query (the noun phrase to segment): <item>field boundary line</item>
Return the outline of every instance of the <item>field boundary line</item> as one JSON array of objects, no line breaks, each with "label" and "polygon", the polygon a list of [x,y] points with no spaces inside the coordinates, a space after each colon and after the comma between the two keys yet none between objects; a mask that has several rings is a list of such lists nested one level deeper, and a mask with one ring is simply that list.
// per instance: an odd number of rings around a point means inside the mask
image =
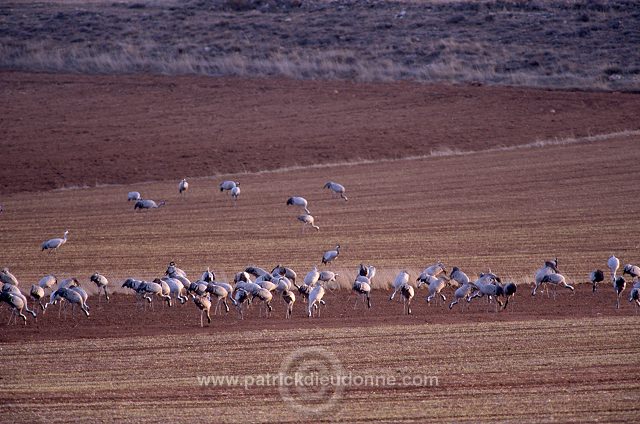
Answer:
[{"label": "field boundary line", "polygon": [[225,175],[257,175],[275,173],[279,173],[310,169],[318,169],[344,166],[363,165],[405,161],[421,160],[442,157],[464,156],[487,153],[500,152],[540,148],[551,146],[558,146],[607,141],[613,139],[640,136],[640,130],[625,130],[616,132],[600,134],[582,137],[557,138],[542,140],[511,146],[501,146],[480,150],[461,150],[444,147],[433,149],[428,154],[407,156],[399,158],[379,159],[357,159],[357,160],[305,165],[296,165],[283,167],[270,170],[255,171],[251,171],[229,174],[216,174],[209,177],[219,177]]},{"label": "field boundary line", "polygon": [[[375,164],[422,160],[434,158],[464,156],[497,152],[503,152],[559,146],[608,141],[613,139],[640,136],[640,129],[636,130],[627,130],[580,137],[557,138],[542,140],[511,146],[499,146],[481,150],[461,150],[444,147],[433,149],[427,154],[407,156],[398,158],[362,159],[316,164],[286,166],[269,170],[237,172],[233,173],[222,173],[196,177],[191,178],[195,180],[218,179],[225,177],[272,174],[291,172],[295,171]],[[51,189],[50,192],[111,187],[118,187],[135,186],[154,184],[165,180],[149,180],[129,183],[99,184],[93,186],[85,184],[79,184]]]}]

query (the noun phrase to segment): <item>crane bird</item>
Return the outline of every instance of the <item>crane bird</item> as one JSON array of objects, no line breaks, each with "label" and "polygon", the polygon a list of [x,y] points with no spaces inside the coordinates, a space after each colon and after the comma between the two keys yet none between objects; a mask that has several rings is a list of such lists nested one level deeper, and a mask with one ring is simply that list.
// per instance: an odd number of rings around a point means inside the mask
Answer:
[{"label": "crane bird", "polygon": [[592,284],[592,289],[593,293],[595,293],[597,289],[597,284],[603,281],[604,281],[604,273],[601,269],[596,269],[589,274],[589,279]]},{"label": "crane bird", "polygon": [[640,307],[640,282],[636,282],[633,286],[629,297],[629,302],[635,302],[636,304],[636,314],[638,311],[638,307]]},{"label": "crane bird", "polygon": [[389,301],[393,300],[397,292],[400,292],[404,286],[408,284],[409,280],[409,274],[405,269],[397,275],[393,283],[392,282],[392,287],[394,290],[390,296]]},{"label": "crane bird", "polygon": [[178,187],[179,191],[179,194],[183,194],[184,193],[188,190],[189,186],[188,182],[187,182],[186,178],[183,178],[180,182]]},{"label": "crane bird", "polygon": [[107,290],[107,286],[109,283],[108,279],[103,275],[102,275],[97,272],[96,272],[90,276],[90,281],[91,281],[96,284],[96,285],[98,289],[98,294],[101,294],[99,293],[102,289],[103,290],[106,298],[106,301],[109,302],[109,296]]},{"label": "crane bird", "polygon": [[89,310],[84,298],[82,294],[77,291],[73,290],[73,288],[61,287],[52,293],[50,302],[45,305],[45,311],[49,304],[53,303],[59,299],[63,299],[67,301],[72,305],[72,309],[71,313],[73,318],[73,312],[76,304],[79,305],[83,313],[89,318]]},{"label": "crane bird", "polygon": [[322,284],[317,284],[308,294],[308,301],[307,314],[310,319],[313,315],[313,311],[317,309],[317,317],[320,318],[320,307],[325,304],[323,299],[325,292],[325,290]]},{"label": "crane bird", "polygon": [[371,283],[370,279],[366,276],[358,275],[355,280],[352,287],[352,291],[356,294],[356,301],[354,304],[354,309],[356,308],[359,296],[362,296],[364,302],[365,298],[368,306],[366,307],[371,308]]},{"label": "crane bird", "polygon": [[337,244],[334,250],[331,250],[324,252],[322,260],[322,264],[326,264],[330,263],[337,258],[340,252],[340,246],[341,245]]},{"label": "crane bird", "polygon": [[317,266],[314,265],[314,266],[311,271],[308,272],[304,278],[304,284],[308,286],[313,286],[318,282],[320,275]]},{"label": "crane bird", "polygon": [[0,303],[4,302],[8,304],[12,310],[12,314],[10,318],[8,323],[9,325],[14,317],[19,316],[24,320],[25,326],[27,320],[26,315],[24,315],[22,311],[27,306],[23,298],[13,293],[2,291],[0,294]]},{"label": "crane bird", "polygon": [[210,267],[207,267],[207,268],[203,273],[200,279],[205,282],[208,283],[215,281],[216,278],[215,273],[210,270]]},{"label": "crane bird", "polygon": [[348,199],[345,194],[345,187],[342,185],[332,181],[328,181],[324,186],[325,189],[329,189],[330,190],[335,194],[337,194],[346,201],[348,200]]},{"label": "crane bird", "polygon": [[287,306],[286,312],[285,319],[290,319],[292,314],[293,306],[295,302],[296,298],[294,292],[290,290],[284,290],[282,293],[282,297]]},{"label": "crane bird", "polygon": [[536,271],[535,276],[535,280],[534,287],[532,291],[532,296],[535,296],[537,290],[542,283],[543,278],[548,275],[555,274],[559,274],[558,265],[558,259],[557,257],[553,260],[545,261],[544,265]]},{"label": "crane bird", "polygon": [[231,189],[231,196],[234,201],[234,205],[235,205],[235,201],[236,203],[241,192],[239,185],[237,185]]},{"label": "crane bird", "polygon": [[134,191],[132,191],[128,193],[128,201],[136,201],[141,199],[142,198],[140,192]]},{"label": "crane bird", "polygon": [[418,277],[416,281],[424,280],[430,276],[437,277],[441,274],[444,274],[445,279],[449,279],[446,276],[447,271],[445,266],[439,259],[436,263],[425,268]]},{"label": "crane bird", "polygon": [[304,233],[305,230],[307,226],[310,226],[318,230],[321,228],[319,226],[315,225],[313,216],[308,214],[304,214],[297,217],[297,219],[303,223],[302,232]]},{"label": "crane bird", "polygon": [[615,281],[614,282],[613,286],[616,293],[616,309],[619,309],[620,303],[620,297],[626,286],[626,282],[623,277],[617,277]]},{"label": "crane bird", "polygon": [[241,183],[229,180],[224,180],[226,181],[221,182],[219,186],[221,192],[233,190],[234,188],[239,186],[240,184]]},{"label": "crane bird", "polygon": [[149,209],[158,208],[165,205],[166,201],[163,200],[157,203],[155,201],[148,199],[141,199],[137,201],[136,202],[134,206],[134,210],[139,209],[143,210],[144,209]]},{"label": "crane bird", "polygon": [[620,262],[618,258],[613,255],[611,255],[611,256],[608,260],[607,264],[611,272],[611,276],[612,282],[614,282],[615,284],[616,278],[616,274],[618,269],[620,265]]},{"label": "crane bird", "polygon": [[34,301],[34,309],[36,308],[35,303],[38,302],[43,312],[45,308],[42,302],[45,296],[44,289],[38,285],[33,285],[31,286],[30,295]]},{"label": "crane bird", "polygon": [[38,285],[44,289],[52,289],[58,282],[57,278],[53,275],[50,274],[45,276],[39,281]]},{"label": "crane bird", "polygon": [[203,320],[205,313],[207,318],[209,325],[211,322],[210,312],[211,302],[208,296],[194,296],[193,298],[194,302],[197,307],[201,312],[201,327],[205,326],[204,325]]},{"label": "crane bird", "polygon": [[286,205],[291,205],[300,207],[304,209],[307,214],[310,214],[310,211],[308,209],[308,203],[306,199],[302,197],[296,196],[288,198]]},{"label": "crane bird", "polygon": [[67,240],[67,236],[69,232],[67,229],[64,233],[63,238],[56,238],[50,239],[42,243],[41,247],[42,251],[47,250],[53,251],[57,249],[64,244]]},{"label": "crane bird", "polygon": [[[544,276],[541,280],[540,284],[550,284],[554,286],[553,296],[555,301],[556,295],[556,290],[558,286],[564,287],[574,292],[574,287],[567,283],[565,277],[561,274],[557,273],[553,273]],[[538,283],[534,288],[534,292],[531,294],[535,296],[535,290],[539,287]]]},{"label": "crane bird", "polygon": [[15,286],[16,286],[20,285],[16,277],[11,273],[7,267],[4,267],[0,272],[0,280],[3,284],[7,284]]},{"label": "crane bird", "polygon": [[283,276],[289,279],[290,281],[295,282],[297,277],[296,273],[291,268],[278,264],[271,272],[273,276],[278,275]]},{"label": "crane bird", "polygon": [[630,264],[628,264],[624,266],[622,275],[624,276],[626,274],[630,275],[632,277],[632,281],[640,277],[640,267]]},{"label": "crane bird", "polygon": [[335,281],[339,275],[340,274],[335,273],[331,271],[321,271],[319,275],[319,279],[317,280],[327,283]]},{"label": "crane bird", "polygon": [[517,286],[514,282],[510,282],[501,286],[502,288],[501,292],[502,291],[501,295],[505,297],[505,302],[502,308],[503,310],[507,307],[509,300],[515,296],[517,290]]},{"label": "crane bird", "polygon": [[409,316],[412,314],[411,305],[411,301],[414,296],[414,289],[407,281],[399,288],[403,301],[403,308]]}]

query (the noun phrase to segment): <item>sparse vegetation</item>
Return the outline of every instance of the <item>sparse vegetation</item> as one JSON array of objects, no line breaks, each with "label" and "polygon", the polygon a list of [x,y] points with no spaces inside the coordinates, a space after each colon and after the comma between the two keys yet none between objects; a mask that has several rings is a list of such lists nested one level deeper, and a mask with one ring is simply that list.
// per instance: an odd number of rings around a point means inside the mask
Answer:
[{"label": "sparse vegetation", "polygon": [[0,8],[4,26],[0,39],[0,68],[50,72],[187,74],[249,76],[281,76],[303,79],[342,79],[362,81],[412,80],[430,82],[453,82],[586,89],[636,90],[640,87],[640,56],[636,54],[640,43],[640,15],[634,2],[624,0],[542,1],[523,2],[514,0],[437,2],[381,1],[330,2],[315,0],[234,0],[208,1],[192,0],[183,2],[124,2],[79,4],[57,3],[4,3]]}]

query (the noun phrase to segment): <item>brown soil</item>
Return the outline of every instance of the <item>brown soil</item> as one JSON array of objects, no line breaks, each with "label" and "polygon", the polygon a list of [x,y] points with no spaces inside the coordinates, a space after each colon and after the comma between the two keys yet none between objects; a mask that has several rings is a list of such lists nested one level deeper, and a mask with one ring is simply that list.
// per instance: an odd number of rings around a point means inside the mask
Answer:
[{"label": "brown soil", "polygon": [[0,72],[1,105],[3,112],[0,117],[0,148],[3,153],[3,165],[0,169],[0,193],[38,191],[63,187],[135,182],[264,170],[290,166],[367,159],[395,158],[428,154],[433,150],[451,149],[464,151],[522,144],[545,139],[575,137],[640,128],[640,100],[636,94],[552,91],[511,88],[465,87],[403,83],[373,84],[279,80],[214,79],[203,77],[95,76],[32,74]]},{"label": "brown soil", "polygon": [[[582,422],[586,419],[632,423],[637,412],[638,374],[634,368],[639,344],[632,334],[639,320],[629,307],[614,312],[610,293],[594,296],[586,285],[573,294],[563,292],[555,299],[518,294],[511,310],[497,314],[483,301],[471,304],[468,312],[453,311],[415,299],[415,316],[401,316],[402,304],[386,301],[386,293],[375,293],[373,310],[353,309],[351,300],[330,295],[322,318],[308,320],[298,310],[292,321],[283,320],[281,304],[272,318],[258,319],[254,308],[242,323],[231,316],[214,318],[212,326],[201,329],[193,305],[136,312],[132,297],[115,296],[109,305],[94,304],[92,318],[60,321],[53,310],[36,325],[9,329],[16,343],[2,344],[4,363],[0,391],[8,402],[0,412],[2,421],[50,422],[53,410],[55,421],[66,422],[72,420],[158,422],[174,421],[259,422],[412,422],[545,421]],[[248,379],[280,372],[287,357],[303,348],[335,357],[344,375],[394,378],[397,386],[347,385],[322,415],[303,408],[309,404],[309,397],[328,398],[312,388],[292,389],[295,407],[282,400],[278,386],[246,386]],[[239,384],[201,386],[197,377],[239,376]],[[399,385],[405,375],[412,379],[437,376],[436,385]],[[316,364],[307,360],[287,366],[288,371]],[[339,368],[327,368],[322,375]]]},{"label": "brown soil", "polygon": [[[114,294],[110,302],[92,296],[90,317],[86,318],[77,308],[72,316],[71,309],[63,310],[55,305],[42,316],[39,306],[36,311],[39,315],[37,322],[28,315],[29,325],[12,325],[2,328],[0,342],[14,342],[53,340],[110,338],[149,336],[164,336],[174,334],[194,334],[267,330],[285,331],[308,328],[362,328],[400,325],[427,324],[467,324],[485,322],[529,321],[538,319],[557,320],[605,317],[637,316],[638,311],[623,298],[622,310],[615,310],[615,296],[609,284],[604,284],[599,293],[593,294],[591,285],[580,284],[574,294],[564,288],[556,290],[555,299],[553,289],[531,296],[532,286],[526,285],[519,286],[517,296],[511,300],[504,311],[497,311],[495,302],[489,304],[486,298],[475,299],[470,303],[461,302],[450,310],[447,305],[453,300],[453,289],[445,289],[446,302],[439,299],[429,305],[425,300],[429,290],[423,289],[416,291],[417,295],[412,302],[412,316],[404,315],[400,296],[392,302],[388,300],[391,291],[374,290],[372,297],[372,309],[367,309],[360,299],[356,303],[356,295],[346,290],[329,291],[326,295],[327,306],[322,308],[320,318],[307,319],[306,306],[299,298],[295,306],[293,317],[289,320],[284,318],[285,312],[284,304],[279,297],[273,301],[274,310],[267,320],[258,303],[247,311],[244,320],[240,320],[235,308],[231,306],[230,313],[214,316],[212,308],[212,324],[208,325],[205,317],[205,331],[200,326],[200,314],[191,301],[184,305],[176,304],[170,309],[156,299],[152,308],[136,302],[133,295]],[[6,322],[9,316],[7,308],[3,306],[1,315]]]}]

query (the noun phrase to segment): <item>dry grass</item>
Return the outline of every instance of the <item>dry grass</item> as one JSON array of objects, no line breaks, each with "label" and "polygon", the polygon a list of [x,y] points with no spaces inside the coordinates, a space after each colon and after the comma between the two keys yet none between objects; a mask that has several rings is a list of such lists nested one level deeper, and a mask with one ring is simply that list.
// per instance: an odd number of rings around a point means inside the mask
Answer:
[{"label": "dry grass", "polygon": [[10,3],[1,8],[7,28],[0,37],[0,68],[36,71],[94,73],[137,73],[254,76],[281,76],[304,79],[338,79],[362,81],[412,80],[430,82],[456,82],[543,87],[636,90],[640,87],[640,65],[635,54],[640,40],[634,28],[640,26],[640,15],[630,1],[529,2],[501,1],[473,2],[340,2],[306,1],[299,7],[288,1],[235,1],[203,2],[194,0],[186,2],[133,2],[74,4],[65,2],[41,4],[28,2]]}]

